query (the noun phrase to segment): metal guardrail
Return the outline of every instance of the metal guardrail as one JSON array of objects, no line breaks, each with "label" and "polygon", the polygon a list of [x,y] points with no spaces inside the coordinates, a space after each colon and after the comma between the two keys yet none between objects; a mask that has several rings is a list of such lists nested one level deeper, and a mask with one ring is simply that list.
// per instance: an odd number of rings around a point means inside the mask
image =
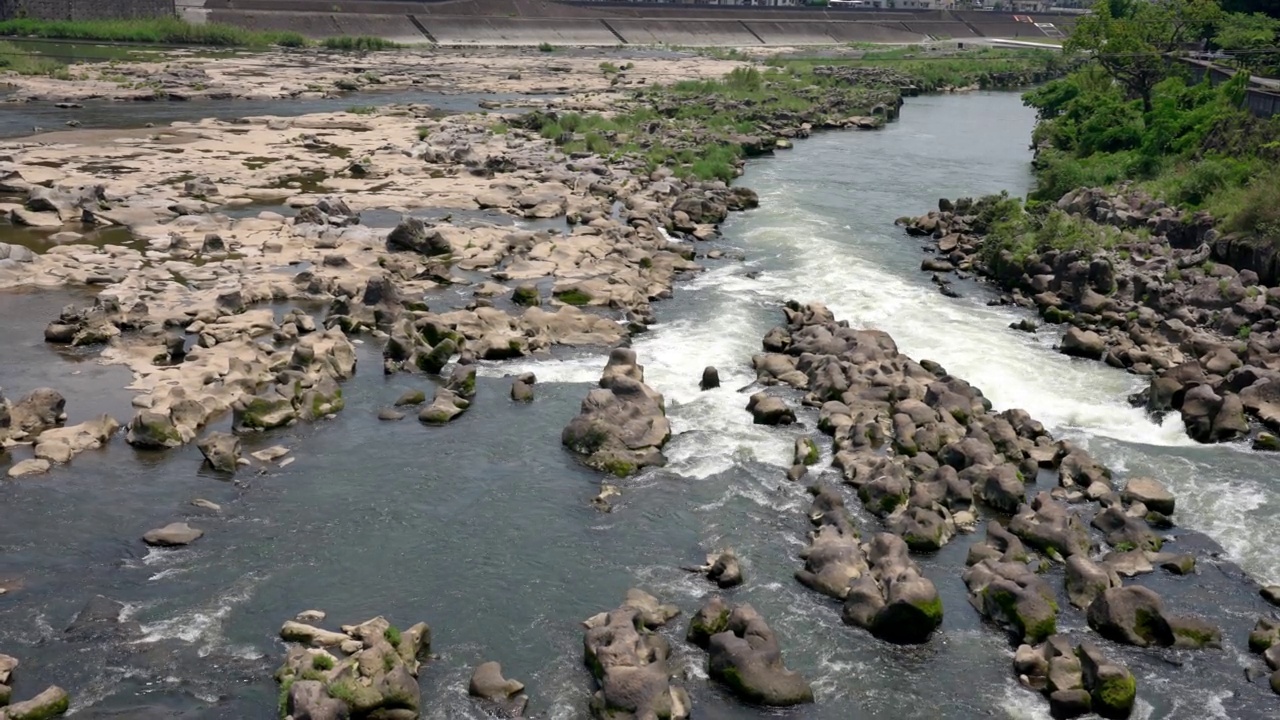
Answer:
[{"label": "metal guardrail", "polygon": [[[1280,92],[1276,91],[1280,85],[1280,81],[1250,77],[1250,87],[1246,90],[1245,106],[1251,113],[1260,118],[1269,118],[1280,114]],[[1177,57],[1175,59],[1187,65],[1193,78],[1199,83],[1208,75],[1211,83],[1217,85],[1230,80],[1238,71],[1220,66],[1212,62],[1188,57]]]}]

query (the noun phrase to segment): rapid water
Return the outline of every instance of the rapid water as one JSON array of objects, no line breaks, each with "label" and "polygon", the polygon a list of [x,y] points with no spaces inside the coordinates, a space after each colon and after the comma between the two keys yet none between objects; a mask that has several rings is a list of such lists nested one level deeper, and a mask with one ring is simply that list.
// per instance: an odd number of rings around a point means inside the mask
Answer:
[{"label": "rapid water", "polygon": [[[1175,425],[1155,426],[1123,401],[1137,380],[1116,370],[1057,355],[1049,340],[1008,330],[1018,312],[989,306],[976,285],[961,299],[944,298],[919,270],[920,250],[891,222],[930,209],[939,198],[1004,190],[1022,194],[1031,182],[1026,145],[1034,118],[1013,93],[911,98],[898,122],[879,132],[821,134],[774,158],[752,163],[741,182],[761,193],[761,209],[734,216],[714,246],[742,251],[747,262],[714,264],[658,307],[660,324],[634,342],[649,383],[665,394],[674,431],[667,468],[619,483],[624,494],[610,515],[589,506],[600,479],[560,449],[559,434],[605,362],[598,351],[561,359],[486,365],[473,409],[445,428],[375,421],[374,412],[423,379],[380,375],[377,348],[363,344],[358,375],[346,386],[347,409],[334,420],[250,440],[248,450],[278,442],[292,448],[296,463],[264,473],[242,472],[234,485],[202,474],[194,447],[158,457],[136,453],[119,442],[46,477],[0,485],[0,580],[21,586],[0,599],[0,649],[23,658],[17,697],[56,681],[73,690],[83,717],[269,718],[276,707],[271,672],[284,655],[275,633],[283,621],[312,606],[329,612],[329,627],[383,613],[402,628],[421,619],[433,624],[436,658],[422,673],[426,718],[478,717],[464,696],[470,666],[492,658],[528,686],[539,717],[583,718],[591,681],[581,663],[581,619],[616,606],[628,586],[640,586],[692,613],[712,588],[678,568],[728,545],[744,556],[748,581],[730,599],[755,605],[779,633],[787,665],[814,680],[819,704],[780,714],[744,707],[704,681],[703,654],[681,642],[685,618],[673,622],[672,637],[699,718],[1048,718],[1045,700],[1017,687],[1010,670],[1011,647],[969,607],[959,574],[970,538],[961,538],[920,564],[942,593],[947,618],[932,642],[917,648],[890,647],[840,623],[839,608],[791,578],[807,529],[805,492],[782,478],[798,428],[768,429],[752,425],[741,389],[755,380],[748,361],[785,299],[825,301],[841,319],[889,331],[909,355],[933,359],[982,388],[998,407],[1024,407],[1056,432],[1080,441],[1118,471],[1155,474],[1177,493],[1180,523],[1211,535],[1254,577],[1280,581],[1280,563],[1266,543],[1280,531],[1280,489],[1263,458],[1238,448],[1193,446]],[[1139,718],[1263,718],[1275,702],[1268,689],[1242,685],[1231,651],[1179,656],[1176,675],[1159,655],[1108,647],[1132,667],[1139,680]],[[142,633],[126,644],[67,642],[61,632],[84,601],[96,592],[126,602]],[[146,530],[188,515],[196,496],[224,504],[223,515],[189,518],[209,534],[183,551],[149,551],[136,540]],[[1216,608],[1232,648],[1253,620],[1235,599],[1215,596],[1220,571],[1202,558],[1203,576],[1182,579]],[[539,376],[533,405],[511,405],[503,376],[529,369]],[[0,386],[29,386],[37,373],[11,371],[7,341],[0,343]],[[720,368],[722,389],[700,393],[696,383],[706,364]],[[128,417],[127,399],[107,394],[92,401]],[[1083,627],[1080,613],[1063,613],[1066,630]],[[879,527],[851,501],[865,532]],[[68,392],[72,413],[90,400]],[[39,329],[33,320],[22,325],[22,338]]]}]

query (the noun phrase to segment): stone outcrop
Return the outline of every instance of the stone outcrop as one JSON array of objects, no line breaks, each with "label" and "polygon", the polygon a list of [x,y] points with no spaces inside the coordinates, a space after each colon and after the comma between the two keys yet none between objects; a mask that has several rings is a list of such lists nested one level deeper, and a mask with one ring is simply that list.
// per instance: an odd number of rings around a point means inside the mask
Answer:
[{"label": "stone outcrop", "polygon": [[663,397],[644,383],[643,368],[637,364],[634,350],[620,348],[613,350],[599,382],[599,388],[591,390],[582,403],[580,412],[562,432],[562,441],[565,446],[582,457],[584,463],[592,467],[622,477],[630,475],[647,466],[660,466],[666,462],[661,450],[671,435],[670,425],[666,418]]},{"label": "stone outcrop", "polygon": [[1220,647],[1220,630],[1203,620],[1192,616],[1178,616],[1167,613],[1160,596],[1150,589],[1140,586],[1127,586],[1108,589],[1097,596],[1087,608],[1088,625],[1104,637],[1119,643],[1143,647],[1185,647],[1189,648]]},{"label": "stone outcrop", "polygon": [[668,661],[670,645],[662,636],[651,632],[675,615],[647,594],[631,591],[627,602],[617,609],[594,616],[584,622],[584,660],[598,686],[589,704],[591,716],[600,720],[621,717],[652,717],[682,720],[690,716],[691,704],[685,690],[671,682]]},{"label": "stone outcrop", "polygon": [[1122,719],[1131,716],[1136,697],[1136,682],[1131,672],[1125,667],[1108,659],[1095,644],[1087,642],[1074,646],[1064,635],[1053,635],[1037,646],[1021,645],[1015,654],[1014,668],[1023,684],[1040,691],[1048,698],[1051,717],[1066,719],[1094,713],[1100,717]]},{"label": "stone outcrop", "polygon": [[689,631],[689,639],[708,650],[708,675],[744,701],[765,706],[789,706],[812,703],[814,699],[812,688],[806,680],[784,666],[780,647],[773,631],[759,614],[748,604],[729,608],[718,598],[713,598],[695,617]]},{"label": "stone outcrop", "polygon": [[419,623],[402,632],[381,616],[357,625],[343,626],[341,633],[322,630],[293,621],[286,622],[280,636],[289,643],[285,660],[274,676],[281,685],[281,713],[296,718],[328,718],[357,717],[414,720],[420,716],[422,700],[417,678],[421,662],[430,654],[431,630],[425,623]]},{"label": "stone outcrop", "polygon": [[865,628],[878,638],[897,644],[917,644],[927,642],[934,630],[941,625],[943,614],[941,599],[933,583],[922,574],[918,566],[909,558],[907,544],[898,536],[888,533],[879,533],[864,547],[870,570],[851,581],[845,600],[842,615],[845,622]]},{"label": "stone outcrop", "polygon": [[198,441],[197,446],[209,467],[217,471],[225,473],[233,473],[237,470],[241,457],[240,439],[231,433],[213,432]]},{"label": "stone outcrop", "polygon": [[1189,436],[1203,443],[1228,442],[1253,435],[1258,449],[1280,449],[1280,444],[1268,439],[1280,430],[1280,406],[1272,402],[1280,385],[1274,369],[1277,352],[1274,306],[1280,266],[1269,261],[1259,268],[1253,251],[1241,253],[1238,239],[1223,236],[1207,214],[1183,211],[1126,187],[1117,192],[1082,188],[1061,197],[1047,222],[1079,225],[1081,235],[1109,234],[1108,247],[1055,248],[1049,244],[1015,255],[1010,249],[985,244],[998,214],[1008,211],[1001,197],[940,202],[939,210],[903,223],[911,235],[933,237],[941,264],[932,270],[944,274],[954,271],[981,275],[1007,292],[1004,302],[1037,311],[1049,323],[1066,325],[1059,349],[1064,354],[1101,361],[1150,379],[1149,387],[1130,399],[1158,418],[1173,411],[1179,413]]}]

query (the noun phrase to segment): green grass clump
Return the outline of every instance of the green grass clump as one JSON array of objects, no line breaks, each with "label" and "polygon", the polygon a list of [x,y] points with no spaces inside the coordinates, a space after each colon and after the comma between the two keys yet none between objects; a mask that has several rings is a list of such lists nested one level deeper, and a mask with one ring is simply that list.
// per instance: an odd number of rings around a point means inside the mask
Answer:
[{"label": "green grass clump", "polygon": [[401,634],[399,630],[393,626],[389,626],[384,632],[384,638],[394,647],[398,648],[402,640]]},{"label": "green grass clump", "polygon": [[324,38],[320,43],[321,46],[327,49],[349,51],[378,51],[396,49],[402,47],[399,43],[374,36],[340,36]]},{"label": "green grass clump", "polygon": [[538,45],[538,50],[541,52],[548,53],[556,51],[557,47],[552,44],[544,41]]},{"label": "green grass clump", "polygon": [[327,654],[315,654],[312,659],[312,665],[313,669],[323,671],[333,670],[335,662],[333,657]]},{"label": "green grass clump", "polygon": [[376,106],[364,105],[350,106],[346,111],[351,114],[362,115],[369,115],[376,114],[378,109]]}]

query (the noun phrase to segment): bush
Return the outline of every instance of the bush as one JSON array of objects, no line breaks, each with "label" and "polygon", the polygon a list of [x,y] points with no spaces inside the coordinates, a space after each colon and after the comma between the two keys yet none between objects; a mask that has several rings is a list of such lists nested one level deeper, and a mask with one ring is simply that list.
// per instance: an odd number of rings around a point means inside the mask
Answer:
[{"label": "bush", "polygon": [[538,46],[538,50],[541,52],[548,53],[553,52],[558,48],[550,43],[543,41]]}]

